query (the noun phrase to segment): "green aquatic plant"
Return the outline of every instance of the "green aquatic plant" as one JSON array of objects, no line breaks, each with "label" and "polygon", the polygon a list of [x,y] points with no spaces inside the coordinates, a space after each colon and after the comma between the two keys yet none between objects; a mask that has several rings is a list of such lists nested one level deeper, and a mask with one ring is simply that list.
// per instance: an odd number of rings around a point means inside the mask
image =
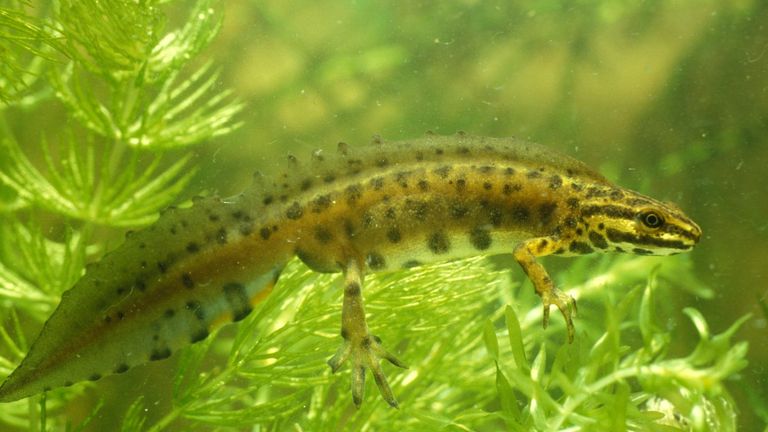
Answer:
[{"label": "green aquatic plant", "polygon": [[[339,276],[314,274],[298,261],[290,262],[274,291],[245,321],[175,355],[171,388],[147,390],[170,401],[162,413],[148,416],[149,396],[138,396],[122,412],[115,402],[124,396],[105,392],[73,425],[68,409],[84,392],[99,391],[104,383],[79,385],[2,406],[0,426],[22,430],[85,430],[105,414],[118,418],[123,431],[188,429],[339,430],[471,430],[736,430],[736,409],[723,383],[745,366],[746,343],[730,341],[742,320],[718,335],[710,332],[703,317],[695,309],[684,309],[700,336],[692,352],[680,355],[683,345],[673,343],[674,326],[660,325],[680,319],[678,311],[657,307],[672,304],[673,290],[686,289],[706,298],[712,294],[694,278],[687,257],[613,257],[569,259],[568,271],[555,272],[558,284],[579,299],[581,315],[575,344],[566,344],[563,322],[553,317],[550,329],[541,330],[541,303],[510,260],[478,258],[368,277],[365,292],[371,328],[410,366],[408,370],[385,369],[402,408],[393,410],[380,400],[373,383],[368,383],[365,402],[359,410],[351,402],[348,368],[333,376],[325,363],[339,342],[340,303]],[[0,26],[16,25],[24,43],[13,42],[5,32],[0,50],[14,50],[12,69],[0,69],[4,92],[0,121],[0,376],[7,376],[29,349],[29,327],[38,329],[63,293],[81,275],[86,262],[97,259],[111,247],[109,234],[151,223],[159,210],[177,201],[194,174],[190,146],[232,130],[241,105],[216,87],[217,75],[209,62],[193,69],[191,60],[213,39],[221,23],[212,1],[197,0],[180,26],[172,27],[163,13],[164,1],[66,1],[36,17],[6,7],[0,15]],[[52,105],[64,110],[70,123],[45,131],[37,143],[15,129],[9,117],[46,115]]]},{"label": "green aquatic plant", "polygon": [[[195,63],[195,57],[213,40],[222,23],[214,0],[198,0],[185,6],[189,18],[177,26],[164,14],[169,5],[165,1],[89,0],[64,0],[48,5],[19,1],[0,6],[0,177],[0,352],[0,375],[7,376],[29,349],[28,326],[37,329],[57,304],[62,293],[82,275],[86,261],[92,261],[109,249],[114,227],[140,227],[156,219],[157,212],[175,202],[196,173],[189,147],[234,130],[239,124],[233,119],[243,106],[225,89],[218,88],[218,74],[210,63]],[[32,405],[14,403],[0,410],[0,429],[10,426],[34,428],[32,418],[52,426],[65,420],[61,411],[64,401],[50,398],[40,411]],[[62,117],[62,121],[45,122],[32,134],[29,128],[37,119]]]}]

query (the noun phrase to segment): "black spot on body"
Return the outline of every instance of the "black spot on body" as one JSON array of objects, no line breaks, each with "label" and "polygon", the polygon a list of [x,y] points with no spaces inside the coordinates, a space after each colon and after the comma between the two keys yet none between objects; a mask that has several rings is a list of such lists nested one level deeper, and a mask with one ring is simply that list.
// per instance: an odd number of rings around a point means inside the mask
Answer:
[{"label": "black spot on body", "polygon": [[450,248],[450,243],[445,233],[438,231],[430,235],[427,241],[427,246],[430,251],[435,254],[443,254],[448,252]]},{"label": "black spot on body", "polygon": [[268,240],[271,235],[271,231],[270,228],[266,227],[262,227],[259,232],[260,232],[260,236],[261,236],[263,240]]},{"label": "black spot on body", "polygon": [[530,179],[534,179],[539,178],[541,177],[541,173],[539,171],[535,170],[528,170],[526,174],[526,176]]},{"label": "black spot on body", "polygon": [[508,183],[503,186],[503,193],[507,195],[511,194],[518,191],[522,190],[522,185],[517,183],[511,184]]},{"label": "black spot on body", "polygon": [[385,216],[390,219],[395,219],[396,217],[396,210],[392,207],[388,207],[385,212]]},{"label": "black spot on body", "polygon": [[557,175],[553,175],[550,179],[549,188],[553,190],[559,189],[562,186],[563,182],[561,177]]},{"label": "black spot on body", "polygon": [[211,222],[217,222],[220,220],[220,216],[218,214],[212,213],[211,212],[208,217]]},{"label": "black spot on body", "polygon": [[448,165],[445,165],[434,170],[434,173],[443,179],[447,178],[449,174],[452,169],[452,167]]},{"label": "black spot on body", "polygon": [[478,168],[479,171],[484,174],[487,174],[491,172],[496,168],[492,166],[485,165]]},{"label": "black spot on body", "polygon": [[169,263],[168,263],[164,261],[158,261],[157,263],[157,267],[160,273],[166,273],[169,267]]},{"label": "black spot on body", "polygon": [[384,184],[385,181],[383,177],[375,177],[369,181],[374,191],[377,191],[383,188]]},{"label": "black spot on body", "polygon": [[598,197],[604,197],[608,195],[608,192],[602,189],[595,186],[590,186],[587,190],[586,196],[587,198]]},{"label": "black spot on body", "polygon": [[207,329],[202,328],[197,330],[190,335],[190,343],[195,343],[203,340],[208,337],[209,333]]},{"label": "black spot on body", "polygon": [[308,178],[302,181],[300,185],[300,189],[301,191],[305,191],[311,188],[312,186],[312,179]]},{"label": "black spot on body", "polygon": [[190,300],[185,305],[185,309],[191,312],[197,320],[204,321],[205,319],[205,315],[204,310],[201,303],[195,300]]},{"label": "black spot on body", "polygon": [[321,195],[314,199],[312,213],[320,213],[325,210],[329,208],[332,202],[329,194]]},{"label": "black spot on body", "polygon": [[155,361],[165,359],[171,356],[171,351],[168,347],[164,347],[162,348],[158,348],[153,350],[150,354],[149,360],[151,361]]},{"label": "black spot on body", "polygon": [[125,372],[129,370],[129,366],[127,364],[123,363],[122,363],[118,365],[117,365],[113,371],[113,373],[118,374],[124,373]]},{"label": "black spot on body", "polygon": [[355,205],[357,201],[361,198],[362,194],[362,190],[360,185],[351,185],[346,188],[345,192],[347,201],[350,206]]},{"label": "black spot on body", "polygon": [[328,173],[323,177],[323,181],[326,183],[331,183],[335,181],[336,180],[336,176],[332,173]]},{"label": "black spot on body", "polygon": [[633,248],[632,251],[634,254],[643,255],[652,255],[653,253],[652,251],[640,248]]},{"label": "black spot on body", "polygon": [[125,317],[125,316],[124,312],[120,311],[119,310],[116,314],[116,316],[119,320],[123,320]]},{"label": "black spot on body", "polygon": [[146,283],[141,279],[136,279],[133,286],[141,292],[145,292],[147,288]]},{"label": "black spot on body", "polygon": [[252,311],[244,285],[240,283],[232,282],[224,285],[223,290],[225,298],[228,303],[233,314],[233,322],[239,321],[245,318]]},{"label": "black spot on body", "polygon": [[367,254],[366,259],[366,263],[371,270],[380,270],[382,269],[387,265],[383,256],[377,252],[374,251]]},{"label": "black spot on body", "polygon": [[470,154],[470,150],[469,148],[464,146],[461,146],[457,148],[457,153],[461,155],[466,155]]},{"label": "black spot on body", "polygon": [[548,225],[551,221],[552,217],[554,213],[557,208],[557,203],[553,202],[546,202],[541,204],[539,208],[539,216],[540,220],[543,225]]},{"label": "black spot on body", "polygon": [[456,187],[457,190],[460,191],[460,192],[465,190],[467,185],[467,183],[466,179],[462,178],[458,178],[455,183]]},{"label": "black spot on body", "polygon": [[236,210],[231,213],[231,215],[235,220],[242,221],[250,221],[251,219],[249,215],[248,217],[248,214],[241,210]]},{"label": "black spot on body", "polygon": [[163,318],[169,319],[173,318],[175,315],[175,311],[172,309],[166,309],[163,315],[165,317]]},{"label": "black spot on body", "polygon": [[93,381],[97,381],[102,377],[101,374],[98,373],[94,373],[88,377],[88,380]]},{"label": "black spot on body", "polygon": [[499,227],[501,225],[503,212],[502,211],[502,210],[496,207],[489,207],[488,210],[488,214],[490,223],[495,227]]},{"label": "black spot on body", "polygon": [[186,249],[189,253],[197,253],[199,250],[199,246],[198,244],[194,242],[191,242],[187,244]]},{"label": "black spot on body", "polygon": [[303,214],[303,210],[299,203],[295,202],[286,210],[285,214],[288,219],[295,220],[300,219]]},{"label": "black spot on body", "polygon": [[317,226],[315,232],[315,237],[320,243],[325,244],[329,243],[333,238],[332,234],[327,228],[322,226]]},{"label": "black spot on body", "polygon": [[449,213],[452,218],[457,219],[463,218],[465,216],[469,213],[469,208],[466,206],[458,202],[455,202],[450,205],[449,209]]},{"label": "black spot on body", "polygon": [[578,208],[579,206],[579,199],[575,197],[570,197],[566,199],[566,203],[569,208],[574,209]]},{"label": "black spot on body", "polygon": [[195,285],[190,273],[186,272],[182,274],[181,280],[183,285],[188,289],[193,289]]},{"label": "black spot on body", "polygon": [[619,200],[623,198],[624,197],[624,193],[620,190],[616,189],[612,189],[610,193],[610,198],[614,200]]},{"label": "black spot on body", "polygon": [[405,212],[411,217],[419,221],[424,221],[428,216],[429,211],[429,207],[427,203],[423,201],[417,200],[406,199],[404,207]]},{"label": "black spot on body", "polygon": [[390,228],[387,232],[386,235],[389,241],[393,243],[397,243],[401,241],[402,238],[401,233],[399,229],[392,227],[394,228]]},{"label": "black spot on body", "polygon": [[360,296],[361,292],[361,288],[359,284],[355,282],[352,282],[345,287],[345,295],[352,296]]},{"label": "black spot on body", "polygon": [[375,164],[376,166],[381,168],[385,167],[389,165],[389,162],[387,158],[385,157],[380,157],[376,159]]},{"label": "black spot on body", "polygon": [[608,244],[604,236],[594,231],[590,231],[589,234],[589,239],[593,246],[598,247],[596,248],[604,249],[608,248]]},{"label": "black spot on body", "polygon": [[513,221],[517,224],[523,224],[527,223],[530,219],[530,212],[528,208],[522,205],[517,205],[513,206],[510,213]]},{"label": "black spot on body", "polygon": [[347,219],[345,219],[343,224],[345,233],[348,238],[352,238],[356,236],[357,232],[356,228],[354,224],[351,220]]},{"label": "black spot on body", "polygon": [[569,246],[569,251],[574,253],[581,254],[589,254],[593,252],[593,249],[586,243],[578,241],[573,241]]},{"label": "black spot on body", "polygon": [[475,227],[470,233],[470,242],[475,249],[480,250],[485,250],[489,248],[492,242],[492,239],[489,230],[483,227]]},{"label": "black spot on body", "polygon": [[483,183],[483,188],[486,190],[491,190],[492,188],[492,183],[487,181]]},{"label": "black spot on body", "polygon": [[419,189],[424,192],[428,191],[429,189],[429,184],[427,180],[423,179],[420,179],[417,184]]}]

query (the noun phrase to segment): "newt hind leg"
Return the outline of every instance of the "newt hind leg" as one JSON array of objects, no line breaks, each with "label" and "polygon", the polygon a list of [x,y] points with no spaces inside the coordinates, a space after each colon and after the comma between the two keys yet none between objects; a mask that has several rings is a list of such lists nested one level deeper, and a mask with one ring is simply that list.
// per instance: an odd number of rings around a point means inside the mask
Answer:
[{"label": "newt hind leg", "polygon": [[354,259],[349,262],[345,271],[345,281],[342,317],[341,334],[344,340],[334,356],[327,362],[335,374],[348,359],[352,362],[352,394],[355,405],[359,407],[363,399],[366,370],[370,369],[382,396],[390,406],[397,408],[398,404],[383,372],[380,363],[383,358],[396,366],[407,369],[407,366],[390,353],[384,349],[379,338],[369,333],[365,315],[362,293],[362,272],[358,263]]}]

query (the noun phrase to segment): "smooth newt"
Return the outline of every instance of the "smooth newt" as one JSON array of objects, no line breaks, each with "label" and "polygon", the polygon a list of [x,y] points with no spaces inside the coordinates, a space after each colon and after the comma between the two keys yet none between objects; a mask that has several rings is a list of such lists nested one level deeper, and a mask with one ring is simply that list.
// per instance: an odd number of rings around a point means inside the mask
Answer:
[{"label": "smooth newt", "polygon": [[352,396],[356,406],[362,401],[366,369],[370,369],[386,402],[398,406],[380,366],[381,358],[405,368],[368,330],[361,292],[365,273],[413,267],[422,264],[476,254],[512,253],[543,300],[546,327],[550,305],[555,305],[566,319],[569,342],[574,338],[573,299],[555,288],[549,274],[536,258],[550,255],[569,256],[601,252],[625,252],[646,255],[666,255],[690,250],[700,238],[701,229],[677,208],[614,185],[582,163],[538,145],[514,139],[481,138],[461,134],[390,143],[375,142],[370,146],[353,149],[342,143],[335,155],[317,151],[307,165],[290,155],[285,172],[273,182],[259,181],[251,191],[231,199],[197,198],[191,208],[166,210],[154,225],[126,236],[125,243],[88,268],[82,278],[66,293],[21,364],[0,386],[0,402],[20,399],[54,388],[125,371],[134,366],[166,358],[181,348],[204,339],[220,323],[242,320],[273,288],[285,263],[295,255],[317,272],[345,272],[341,332],[343,344],[328,362],[334,372],[348,360],[352,365]]}]

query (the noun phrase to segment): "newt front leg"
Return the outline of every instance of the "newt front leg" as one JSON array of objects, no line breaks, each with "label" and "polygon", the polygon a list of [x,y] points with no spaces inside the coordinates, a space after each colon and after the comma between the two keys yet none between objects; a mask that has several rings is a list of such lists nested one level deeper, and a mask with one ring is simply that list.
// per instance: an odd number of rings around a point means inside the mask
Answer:
[{"label": "newt front leg", "polygon": [[557,239],[550,237],[530,239],[519,244],[514,250],[513,255],[533,284],[537,294],[541,297],[543,304],[543,327],[546,328],[548,324],[550,306],[555,305],[564,316],[566,323],[569,343],[573,342],[575,334],[575,329],[572,318],[576,311],[576,302],[571,296],[556,289],[549,275],[543,265],[536,261],[536,258],[550,255],[561,246]]},{"label": "newt front leg", "polygon": [[366,369],[369,368],[372,372],[377,385],[385,401],[391,406],[397,408],[398,404],[383,372],[380,363],[381,359],[385,359],[394,365],[403,368],[407,366],[383,348],[380,339],[374,335],[370,335],[367,326],[362,295],[362,272],[358,261],[352,258],[345,269],[344,294],[342,316],[341,335],[344,341],[335,354],[328,362],[334,374],[349,357],[352,363],[352,389],[353,401],[359,408],[363,399]]}]

